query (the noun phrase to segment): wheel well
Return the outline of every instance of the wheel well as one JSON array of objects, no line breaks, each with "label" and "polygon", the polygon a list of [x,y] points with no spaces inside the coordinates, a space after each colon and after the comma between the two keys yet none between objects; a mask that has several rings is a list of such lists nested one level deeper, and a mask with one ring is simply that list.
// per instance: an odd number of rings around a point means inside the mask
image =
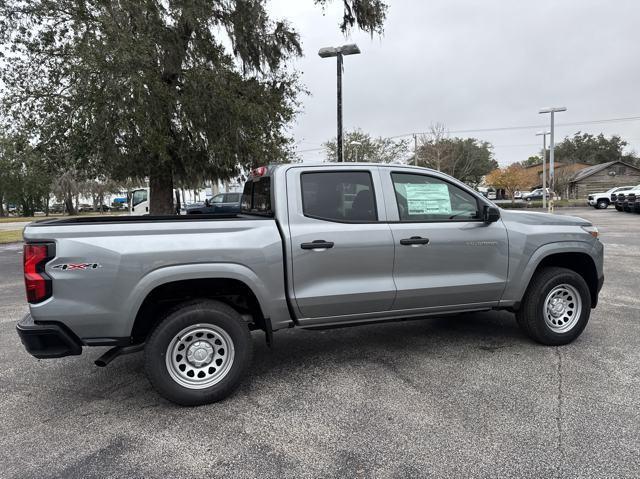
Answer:
[{"label": "wheel well", "polygon": [[598,292],[598,280],[596,267],[594,261],[588,254],[582,253],[557,253],[545,257],[538,265],[534,274],[538,272],[542,268],[552,266],[563,267],[574,271],[582,276],[585,280],[589,288],[591,295],[592,308],[596,307]]},{"label": "wheel well", "polygon": [[231,306],[241,314],[252,316],[249,325],[250,329],[265,329],[265,319],[256,296],[246,284],[239,280],[224,278],[206,278],[177,281],[163,284],[152,290],[146,297],[139,309],[131,333],[131,339],[134,344],[143,342],[147,336],[161,320],[164,312],[176,305],[185,301],[202,298],[215,299]]}]

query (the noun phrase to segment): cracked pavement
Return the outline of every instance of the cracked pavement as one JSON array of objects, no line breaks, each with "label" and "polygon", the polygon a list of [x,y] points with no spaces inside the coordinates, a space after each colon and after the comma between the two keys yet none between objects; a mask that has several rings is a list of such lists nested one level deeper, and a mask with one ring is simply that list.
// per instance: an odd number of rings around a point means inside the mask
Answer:
[{"label": "cracked pavement", "polygon": [[582,477],[640,477],[640,294],[640,216],[585,208],[558,211],[590,219],[600,228],[605,246],[605,286],[584,334],[571,345],[555,348],[534,344],[519,331],[511,313],[495,312],[322,331],[287,330],[275,333],[275,350],[266,348],[262,334],[254,333],[255,352],[252,371],[237,392],[224,402],[197,408],[180,408],[158,398],[145,378],[140,353],[120,358],[101,370],[92,363],[106,348],[85,349],[83,356],[39,361],[25,353],[13,328],[25,310],[19,245],[0,246],[0,478],[171,477],[383,477]]}]

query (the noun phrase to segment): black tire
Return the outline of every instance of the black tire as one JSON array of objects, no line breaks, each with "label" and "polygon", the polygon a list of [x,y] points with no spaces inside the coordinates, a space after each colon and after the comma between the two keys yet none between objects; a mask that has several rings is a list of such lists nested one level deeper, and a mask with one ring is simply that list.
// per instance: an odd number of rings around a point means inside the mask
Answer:
[{"label": "black tire", "polygon": [[[565,268],[557,267],[546,267],[537,272],[532,279],[526,292],[522,303],[516,314],[517,321],[523,331],[532,339],[541,344],[554,346],[568,344],[578,337],[587,325],[590,316],[591,304],[591,295],[588,286],[583,278],[576,272]],[[552,290],[561,285],[569,285],[579,294],[581,302],[581,309],[578,317],[569,331],[557,332],[546,323],[544,306],[547,296]]]},{"label": "black tire", "polygon": [[609,206],[609,202],[607,200],[601,199],[602,200],[598,200],[596,207],[598,209],[605,209]]},{"label": "black tire", "polygon": [[[145,367],[147,375],[152,385],[161,396],[170,401],[183,406],[196,406],[219,401],[227,397],[237,388],[250,365],[253,351],[253,345],[248,327],[238,312],[226,304],[212,300],[196,300],[181,304],[169,311],[165,317],[148,337],[145,347]],[[218,331],[222,330],[231,341],[231,345],[226,352],[221,348],[216,351],[213,342],[208,345],[213,347],[214,356],[221,352],[229,357],[230,364],[225,364],[225,373],[215,384],[198,389],[181,384],[172,375],[181,374],[175,369],[171,373],[168,362],[173,355],[168,356],[167,351],[180,340],[179,332],[192,327],[213,327]],[[211,362],[209,371],[215,370],[215,364]],[[186,359],[188,347],[184,355]],[[183,337],[190,338],[186,333]]]},{"label": "black tire", "polygon": [[616,210],[620,212],[623,211],[622,207],[621,207],[616,204],[615,207]]}]

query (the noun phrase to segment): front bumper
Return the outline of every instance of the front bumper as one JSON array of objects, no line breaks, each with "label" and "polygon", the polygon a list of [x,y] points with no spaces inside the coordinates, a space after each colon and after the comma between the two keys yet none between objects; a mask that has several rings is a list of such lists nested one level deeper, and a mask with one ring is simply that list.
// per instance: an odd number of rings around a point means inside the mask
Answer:
[{"label": "front bumper", "polygon": [[30,314],[27,314],[16,326],[17,331],[22,343],[27,351],[32,355],[37,358],[43,359],[48,358],[56,358],[73,355],[80,355],[82,352],[82,343],[76,335],[63,325],[58,323],[35,323]]},{"label": "front bumper", "polygon": [[587,202],[588,205],[591,206],[596,206],[597,202],[595,199],[589,199]]}]

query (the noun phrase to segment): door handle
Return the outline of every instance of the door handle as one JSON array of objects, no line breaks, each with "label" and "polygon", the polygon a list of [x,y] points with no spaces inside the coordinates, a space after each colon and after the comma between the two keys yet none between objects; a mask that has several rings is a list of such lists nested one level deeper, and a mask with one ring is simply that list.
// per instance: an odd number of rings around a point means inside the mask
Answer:
[{"label": "door handle", "polygon": [[403,245],[425,245],[429,243],[429,239],[418,236],[411,236],[413,237],[402,239],[400,240],[400,244]]},{"label": "door handle", "polygon": [[306,250],[319,249],[326,249],[331,248],[334,246],[334,242],[330,242],[322,240],[314,240],[314,241],[301,244],[301,248]]}]

